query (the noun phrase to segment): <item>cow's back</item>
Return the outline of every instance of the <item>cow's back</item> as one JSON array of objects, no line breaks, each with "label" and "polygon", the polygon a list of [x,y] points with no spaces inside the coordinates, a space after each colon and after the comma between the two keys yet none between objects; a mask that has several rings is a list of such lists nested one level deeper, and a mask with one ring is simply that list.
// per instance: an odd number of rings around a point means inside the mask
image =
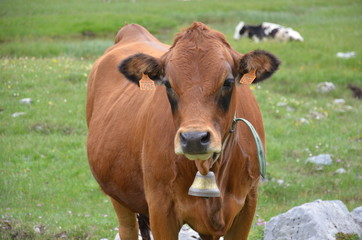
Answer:
[{"label": "cow's back", "polygon": [[[93,174],[105,192],[121,202],[125,202],[126,196],[132,196],[132,193],[143,193],[141,157],[142,142],[146,126],[145,122],[151,102],[155,101],[155,97],[160,91],[159,87],[154,91],[141,91],[138,86],[125,79],[123,75],[118,71],[118,66],[121,61],[131,55],[142,52],[159,58],[170,47],[161,43],[142,27],[134,24],[130,24],[121,29],[117,34],[115,44],[106,50],[103,56],[99,58],[91,71],[88,83],[87,106],[87,123],[89,128],[87,141],[88,153],[88,158]],[[144,195],[132,200],[139,203],[133,205],[145,206]],[[121,195],[115,195],[115,189],[123,189]],[[119,176],[125,176],[132,181],[132,188],[130,187],[131,183]]]},{"label": "cow's back", "polygon": [[87,123],[89,124],[93,114],[93,112],[97,107],[97,102],[104,106],[105,102],[113,101],[116,100],[110,96],[112,95],[116,95],[133,92],[140,93],[138,88],[130,83],[122,74],[120,74],[117,68],[120,62],[127,57],[142,52],[152,56],[159,57],[168,50],[169,46],[162,43],[154,37],[144,28],[136,24],[129,24],[119,30],[116,36],[115,44],[107,49],[104,54],[100,57],[92,68],[88,83],[87,106]]}]

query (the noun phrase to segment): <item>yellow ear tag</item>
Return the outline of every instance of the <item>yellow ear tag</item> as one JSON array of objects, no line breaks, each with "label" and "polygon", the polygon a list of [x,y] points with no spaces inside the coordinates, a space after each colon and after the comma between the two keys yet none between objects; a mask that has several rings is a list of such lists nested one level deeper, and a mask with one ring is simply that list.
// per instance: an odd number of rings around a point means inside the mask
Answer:
[{"label": "yellow ear tag", "polygon": [[243,75],[243,76],[240,81],[240,83],[245,85],[249,85],[255,80],[256,76],[256,70],[251,70],[251,71]]},{"label": "yellow ear tag", "polygon": [[142,78],[139,82],[140,88],[140,90],[145,91],[150,90],[154,90],[155,88],[155,86],[154,81],[149,78],[147,74],[143,74]]}]

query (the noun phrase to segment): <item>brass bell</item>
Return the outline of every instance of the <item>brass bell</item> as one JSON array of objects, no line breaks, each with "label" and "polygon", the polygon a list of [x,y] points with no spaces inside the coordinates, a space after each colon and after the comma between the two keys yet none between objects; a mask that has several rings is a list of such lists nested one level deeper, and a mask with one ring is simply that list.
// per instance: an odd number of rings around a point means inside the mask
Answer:
[{"label": "brass bell", "polygon": [[189,189],[188,194],[192,196],[197,196],[206,198],[211,197],[220,197],[220,192],[216,184],[215,176],[213,172],[209,171],[207,175],[203,175],[198,171],[196,174],[195,178],[193,183]]}]

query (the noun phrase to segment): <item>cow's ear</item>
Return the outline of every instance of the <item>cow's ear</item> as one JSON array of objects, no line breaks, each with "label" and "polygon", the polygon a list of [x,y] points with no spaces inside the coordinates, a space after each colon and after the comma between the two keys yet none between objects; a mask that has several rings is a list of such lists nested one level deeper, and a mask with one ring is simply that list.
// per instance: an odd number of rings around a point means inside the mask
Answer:
[{"label": "cow's ear", "polygon": [[159,59],[153,57],[145,54],[140,53],[131,56],[127,58],[121,62],[118,68],[121,73],[129,80],[139,85],[139,82],[142,78],[145,73],[148,77],[155,81],[161,81],[163,74],[163,68],[162,64]]},{"label": "cow's ear", "polygon": [[280,61],[272,54],[268,52],[261,50],[256,50],[243,55],[239,62],[238,71],[238,75],[237,79],[240,83],[244,84],[257,83],[264,80],[268,78],[277,70],[279,65],[280,65]]}]

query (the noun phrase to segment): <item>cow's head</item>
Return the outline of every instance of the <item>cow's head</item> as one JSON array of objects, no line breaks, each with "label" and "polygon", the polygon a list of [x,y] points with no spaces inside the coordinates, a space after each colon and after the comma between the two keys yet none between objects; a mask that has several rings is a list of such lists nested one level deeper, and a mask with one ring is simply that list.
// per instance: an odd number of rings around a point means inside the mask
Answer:
[{"label": "cow's head", "polygon": [[236,102],[236,92],[241,78],[246,74],[255,75],[254,83],[259,82],[269,77],[277,70],[279,63],[278,59],[270,53],[259,50],[253,51],[243,55],[233,50],[221,33],[212,30],[200,23],[196,23],[178,35],[169,51],[159,59],[142,53],[131,56],[123,61],[118,68],[130,81],[138,84],[145,73],[154,81],[164,85],[172,111],[174,121],[177,131],[174,142],[175,153],[186,157],[191,160],[208,160],[216,153],[220,153],[222,146],[222,141],[228,133],[236,108],[236,104],[242,104],[242,102]]},{"label": "cow's head", "polygon": [[238,22],[240,23],[236,26],[234,34],[234,38],[235,40],[239,40],[241,38],[239,37],[245,36],[246,32],[246,30],[245,23],[243,22]]}]

